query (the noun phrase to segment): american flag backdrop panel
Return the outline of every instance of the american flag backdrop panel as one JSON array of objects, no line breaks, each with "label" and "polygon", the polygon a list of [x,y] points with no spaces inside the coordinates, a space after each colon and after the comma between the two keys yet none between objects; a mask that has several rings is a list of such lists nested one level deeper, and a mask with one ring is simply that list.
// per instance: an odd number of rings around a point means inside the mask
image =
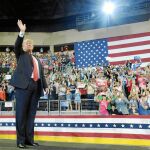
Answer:
[{"label": "american flag backdrop panel", "polygon": [[134,57],[135,56],[139,56],[142,60],[143,64],[145,64],[150,63],[150,32],[146,32],[148,33],[143,33],[128,35],[124,36],[112,37],[110,38],[93,40],[80,42],[75,43],[75,52],[76,66],[79,67],[86,67],[89,65],[95,66],[97,64],[107,64],[106,58],[107,56],[110,57],[109,62],[109,63],[113,65],[124,64],[126,60],[130,60],[133,61]]}]

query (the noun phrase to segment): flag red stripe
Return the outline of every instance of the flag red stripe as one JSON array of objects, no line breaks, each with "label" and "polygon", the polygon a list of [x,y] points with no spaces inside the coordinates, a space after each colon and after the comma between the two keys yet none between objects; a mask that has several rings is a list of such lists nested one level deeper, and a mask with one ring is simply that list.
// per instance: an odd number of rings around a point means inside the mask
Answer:
[{"label": "flag red stripe", "polygon": [[[136,134],[126,134],[110,133],[87,133],[75,132],[77,133],[73,132],[51,132],[35,131],[35,135],[38,136],[64,136],[68,137],[66,136],[81,137],[98,137],[113,138],[121,138],[136,139],[150,139],[150,135]],[[16,131],[0,131],[0,134],[3,135],[7,134],[8,135],[12,135],[16,134]]]},{"label": "flag red stripe", "polygon": [[[112,65],[125,64],[126,60],[124,61],[122,61],[110,62],[111,66]],[[142,60],[141,58],[142,62],[150,62],[150,58],[142,58]],[[132,63],[134,60],[131,60]]]},{"label": "flag red stripe", "polygon": [[0,134],[16,134],[16,131],[1,131],[0,129]]},{"label": "flag red stripe", "polygon": [[110,46],[108,46],[108,50],[112,50],[122,48],[132,47],[137,46],[147,45],[150,44],[150,41],[144,41],[140,42],[137,42],[125,44],[116,45]]},{"label": "flag red stripe", "polygon": [[150,32],[145,32],[147,33],[141,33],[129,35],[122,36],[112,37],[108,38],[108,42],[122,40],[129,39],[142,37],[146,36],[150,36]]},{"label": "flag red stripe", "polygon": [[[145,49],[147,50],[139,50],[127,52],[123,52],[119,53],[109,54],[109,57],[116,57],[125,56],[136,55],[140,54],[150,53],[150,49]],[[149,55],[150,54],[148,54],[148,55]]]},{"label": "flag red stripe", "polygon": [[139,139],[150,139],[150,135],[136,134],[124,134],[108,133],[89,133],[73,132],[44,132],[40,131],[42,132],[35,132],[35,135],[44,136],[66,136],[81,137],[99,137],[114,138],[125,138],[136,139],[134,138]]},{"label": "flag red stripe", "polygon": [[[115,116],[111,115],[106,117],[107,116],[93,115],[52,115],[54,116],[50,115],[51,116],[45,115],[41,115],[41,116],[39,115],[35,117],[38,119],[42,118],[43,119],[48,118],[46,119],[55,118],[73,118],[71,119],[80,118],[134,118],[132,119],[136,118],[134,119],[138,118],[142,118],[140,119],[145,118],[150,118],[150,115],[113,115]],[[15,116],[11,115],[7,115],[9,116],[0,116],[0,120],[1,118],[8,119],[9,122],[9,118],[14,118],[15,120]],[[125,62],[124,60],[123,62]]]}]

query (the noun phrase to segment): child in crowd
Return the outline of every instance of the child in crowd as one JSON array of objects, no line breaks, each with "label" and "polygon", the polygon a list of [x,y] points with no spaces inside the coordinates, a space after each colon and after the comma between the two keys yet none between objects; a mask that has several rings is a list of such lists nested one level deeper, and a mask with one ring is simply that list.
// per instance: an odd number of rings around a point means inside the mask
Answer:
[{"label": "child in crowd", "polygon": [[101,115],[109,115],[107,108],[108,108],[109,100],[108,101],[106,95],[102,95],[102,100],[99,101],[99,111]]},{"label": "child in crowd", "polygon": [[66,95],[66,99],[68,103],[68,110],[72,111],[70,110],[72,110],[72,106],[71,95],[70,88],[67,87]]},{"label": "child in crowd", "polygon": [[76,110],[80,110],[81,100],[81,94],[78,87],[77,89],[76,87],[75,94],[75,99],[74,100],[75,104],[75,108]]}]

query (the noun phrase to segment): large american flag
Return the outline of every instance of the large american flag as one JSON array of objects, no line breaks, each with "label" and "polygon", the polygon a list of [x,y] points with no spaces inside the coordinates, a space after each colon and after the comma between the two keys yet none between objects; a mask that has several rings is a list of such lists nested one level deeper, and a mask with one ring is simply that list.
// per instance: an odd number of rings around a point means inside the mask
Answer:
[{"label": "large american flag", "polygon": [[79,67],[86,67],[91,66],[89,65],[95,66],[99,64],[103,65],[107,65],[108,64],[107,60],[108,60],[110,64],[115,65],[121,64],[125,64],[126,60],[131,60],[132,63],[134,60],[134,56],[136,56],[140,57],[143,63],[143,65],[150,63],[150,32],[146,32],[148,33],[142,33],[129,35],[123,36],[113,37],[109,38],[92,40],[88,41],[84,41],[75,43],[74,48],[75,46],[75,54],[76,66]]}]

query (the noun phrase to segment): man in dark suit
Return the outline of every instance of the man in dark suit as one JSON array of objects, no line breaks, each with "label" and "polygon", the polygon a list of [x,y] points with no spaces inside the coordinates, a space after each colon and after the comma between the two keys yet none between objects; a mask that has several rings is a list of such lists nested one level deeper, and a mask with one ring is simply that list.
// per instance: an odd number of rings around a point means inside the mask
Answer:
[{"label": "man in dark suit", "polygon": [[43,89],[48,94],[48,90],[46,82],[40,61],[37,59],[32,55],[33,45],[33,41],[29,39],[24,40],[24,36],[26,29],[26,25],[22,23],[23,22],[19,19],[17,23],[20,30],[20,32],[17,38],[15,45],[14,51],[16,58],[17,62],[17,66],[15,70],[10,83],[15,87],[16,95],[16,124],[17,142],[17,146],[20,148],[26,148],[26,145],[37,146],[38,146],[38,143],[34,143],[34,122],[37,108],[38,100],[43,94]]}]

